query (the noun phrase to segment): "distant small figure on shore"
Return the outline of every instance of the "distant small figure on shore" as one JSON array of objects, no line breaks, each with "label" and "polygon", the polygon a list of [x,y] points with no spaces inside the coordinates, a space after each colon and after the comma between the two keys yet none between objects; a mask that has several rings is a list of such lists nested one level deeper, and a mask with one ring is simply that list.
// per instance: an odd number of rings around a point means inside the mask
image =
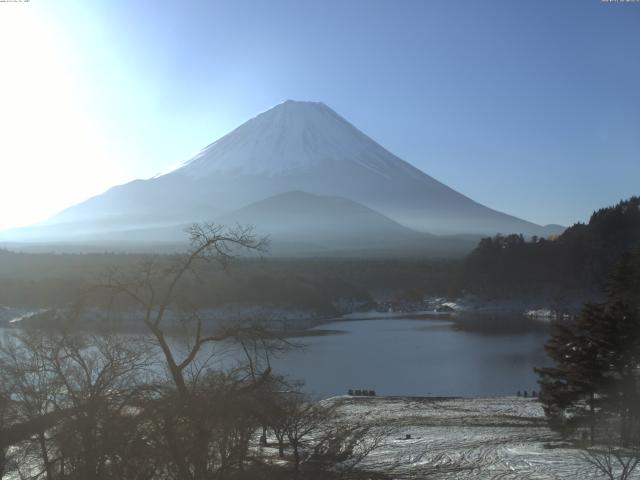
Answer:
[{"label": "distant small figure on shore", "polygon": [[517,396],[520,397],[522,396],[521,391],[518,390],[517,392]]},{"label": "distant small figure on shore", "polygon": [[526,399],[528,396],[528,392],[526,390],[523,392],[523,395]]},{"label": "distant small figure on shore", "polygon": [[533,390],[531,395],[532,397],[536,397],[538,396],[536,390]]}]

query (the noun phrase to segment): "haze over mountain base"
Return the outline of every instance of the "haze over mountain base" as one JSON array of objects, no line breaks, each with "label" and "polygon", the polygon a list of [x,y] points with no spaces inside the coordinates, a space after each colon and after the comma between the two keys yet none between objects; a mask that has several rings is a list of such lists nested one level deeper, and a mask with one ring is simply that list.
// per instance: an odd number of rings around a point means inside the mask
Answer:
[{"label": "haze over mountain base", "polygon": [[[255,225],[258,234],[272,236],[274,251],[284,255],[352,253],[360,251],[372,253],[460,254],[470,250],[480,236],[515,233],[545,237],[563,231],[559,226],[541,226],[488,208],[455,191],[392,154],[322,103],[286,101],[255,117],[204,149],[181,167],[164,175],[121,185],[64,211],[41,224],[1,233],[0,240],[20,242],[125,244],[148,243],[179,243],[184,241],[184,226],[194,222]],[[448,236],[444,240],[434,235]]]}]

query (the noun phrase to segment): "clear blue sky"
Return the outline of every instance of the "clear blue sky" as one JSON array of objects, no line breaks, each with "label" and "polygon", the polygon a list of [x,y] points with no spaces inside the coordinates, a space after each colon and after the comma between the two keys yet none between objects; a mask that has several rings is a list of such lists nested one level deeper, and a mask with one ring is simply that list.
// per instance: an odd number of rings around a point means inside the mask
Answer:
[{"label": "clear blue sky", "polygon": [[[470,1],[388,0],[285,1],[71,0],[32,0],[11,10],[36,11],[56,37],[70,81],[82,94],[75,101],[77,131],[88,127],[87,146],[96,156],[77,151],[77,163],[88,161],[82,191],[61,201],[68,203],[102,191],[112,183],[150,176],[187,158],[248,118],[288,98],[323,101],[391,151],[441,181],[485,205],[540,223],[569,223],[587,219],[592,210],[640,192],[640,3],[604,2],[600,0]],[[52,150],[50,162],[65,162],[63,143]],[[12,12],[0,3],[0,17]]]}]

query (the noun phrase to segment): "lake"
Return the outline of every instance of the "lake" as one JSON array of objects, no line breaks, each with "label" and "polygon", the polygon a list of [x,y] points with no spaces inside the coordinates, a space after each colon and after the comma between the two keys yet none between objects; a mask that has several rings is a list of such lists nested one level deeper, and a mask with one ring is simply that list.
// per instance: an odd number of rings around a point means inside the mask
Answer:
[{"label": "lake", "polygon": [[340,334],[299,338],[295,340],[306,343],[307,349],[290,352],[272,363],[275,371],[306,382],[306,390],[322,397],[344,394],[350,389],[373,389],[380,395],[492,396],[497,395],[513,395],[519,390],[538,390],[537,377],[532,368],[550,364],[542,348],[548,335],[544,331],[503,335],[473,333],[455,329],[453,322],[438,320],[416,320],[409,316],[402,318],[333,322],[317,328],[344,331]]},{"label": "lake", "polygon": [[[345,394],[350,389],[373,389],[379,395],[490,396],[515,394],[519,390],[539,390],[533,367],[549,365],[549,361],[542,349],[548,334],[542,330],[506,334],[478,333],[457,329],[456,324],[447,320],[421,319],[408,315],[404,317],[336,321],[324,324],[315,330],[341,331],[341,333],[293,338],[292,342],[305,344],[305,348],[288,352],[272,360],[273,371],[295,380],[305,380],[305,391],[319,397],[325,397]],[[237,359],[233,347],[217,344],[211,347],[219,353],[223,365],[228,364],[224,352]],[[525,324],[522,315],[501,319],[500,327]],[[479,315],[472,314],[465,320],[466,324],[487,325],[491,322]],[[206,349],[201,357],[206,358],[212,350]],[[176,341],[177,352],[183,342]],[[0,337],[5,333],[0,328]]]}]

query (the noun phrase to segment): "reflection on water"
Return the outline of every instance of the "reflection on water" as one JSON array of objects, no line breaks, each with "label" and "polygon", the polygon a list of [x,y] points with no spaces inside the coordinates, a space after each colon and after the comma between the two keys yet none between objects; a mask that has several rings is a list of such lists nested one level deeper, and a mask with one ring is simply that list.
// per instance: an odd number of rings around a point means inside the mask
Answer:
[{"label": "reflection on water", "polygon": [[537,390],[536,376],[532,367],[549,364],[542,347],[547,335],[541,332],[506,335],[492,335],[472,333],[454,329],[447,321],[400,319],[335,322],[321,327],[345,331],[343,335],[318,336],[299,339],[309,346],[306,350],[290,352],[273,363],[275,370],[306,381],[307,389],[321,396],[344,394],[351,388],[375,389],[379,395],[423,395],[468,396],[510,395],[519,390]]}]

